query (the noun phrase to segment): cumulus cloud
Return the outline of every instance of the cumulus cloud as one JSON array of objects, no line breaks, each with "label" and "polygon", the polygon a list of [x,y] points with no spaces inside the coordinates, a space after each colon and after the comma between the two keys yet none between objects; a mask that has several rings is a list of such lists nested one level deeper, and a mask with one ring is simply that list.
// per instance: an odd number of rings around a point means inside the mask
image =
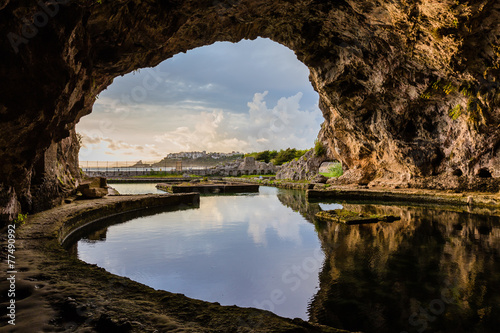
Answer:
[{"label": "cumulus cloud", "polygon": [[116,140],[108,137],[103,137],[99,132],[89,133],[83,130],[80,134],[82,135],[82,144],[80,152],[80,157],[86,157],[91,155],[96,150],[102,151],[106,155],[109,157],[119,157],[123,155],[140,158],[149,157],[162,158],[163,154],[159,153],[156,145],[140,145],[132,144],[120,140]]},{"label": "cumulus cloud", "polygon": [[321,120],[320,110],[306,111],[300,110],[300,101],[302,96],[300,92],[293,96],[286,98],[281,98],[274,107],[269,108],[266,103],[265,98],[269,92],[255,93],[252,101],[248,103],[248,114],[236,114],[219,110],[215,110],[211,112],[203,112],[198,116],[189,116],[185,125],[163,134],[155,136],[155,142],[182,150],[253,151],[265,149],[279,149],[289,147],[306,148],[311,147],[319,129],[319,124]]}]

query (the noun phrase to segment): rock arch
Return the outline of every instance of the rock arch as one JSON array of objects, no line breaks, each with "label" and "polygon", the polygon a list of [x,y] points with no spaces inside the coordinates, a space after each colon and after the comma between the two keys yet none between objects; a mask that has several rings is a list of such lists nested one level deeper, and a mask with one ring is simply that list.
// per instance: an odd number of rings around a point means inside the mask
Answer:
[{"label": "rock arch", "polygon": [[367,0],[358,1],[290,0],[285,1],[253,0],[152,1],[134,0],[60,0],[49,6],[41,2],[22,2],[3,0],[0,4],[1,51],[0,80],[0,214],[3,220],[12,218],[20,211],[42,209],[58,202],[53,200],[71,189],[73,181],[78,175],[71,157],[78,148],[73,126],[83,116],[90,113],[95,98],[115,77],[143,67],[151,67],[180,52],[219,41],[235,42],[260,36],[269,38],[292,49],[300,60],[309,67],[311,83],[320,96],[320,107],[326,118],[318,137],[328,148],[330,157],[341,160],[348,171],[355,170],[356,178],[375,183],[411,183],[415,186],[430,186],[428,181],[420,183],[420,178],[433,177],[440,186],[449,187],[445,176],[459,167],[470,178],[481,168],[487,167],[495,178],[500,176],[498,152],[500,146],[498,80],[500,34],[498,5],[495,1],[453,2],[442,0],[408,2],[404,1],[378,2]]}]

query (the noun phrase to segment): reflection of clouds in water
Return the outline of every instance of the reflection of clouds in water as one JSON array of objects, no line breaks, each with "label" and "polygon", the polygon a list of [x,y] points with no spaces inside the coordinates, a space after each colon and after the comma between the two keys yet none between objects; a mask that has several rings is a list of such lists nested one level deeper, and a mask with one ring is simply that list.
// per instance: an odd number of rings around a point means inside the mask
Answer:
[{"label": "reflection of clouds in water", "polygon": [[343,206],[341,204],[331,203],[319,203],[320,208],[323,210],[330,210],[339,209],[343,209]]},{"label": "reflection of clouds in water", "polygon": [[281,211],[276,214],[269,214],[265,211],[263,214],[255,213],[249,216],[249,220],[248,233],[256,244],[267,245],[266,231],[269,229],[274,230],[281,239],[292,241],[298,245],[301,244],[300,232],[298,223],[294,221],[290,221],[290,216],[294,213],[279,210]]},{"label": "reflection of clouds in water", "polygon": [[[149,250],[150,256],[164,260],[174,260],[196,254],[210,255],[220,250],[220,244],[213,243],[210,239],[211,235],[223,232],[224,228],[245,228],[250,241],[257,245],[266,247],[273,236],[300,246],[303,241],[300,232],[300,225],[304,221],[299,215],[281,204],[276,196],[263,194],[262,195],[244,196],[202,197],[199,208],[168,212],[131,221],[119,227],[111,226],[108,232],[108,243],[115,239],[128,239],[130,244],[146,240],[141,246]],[[114,256],[107,253],[102,253],[99,260],[103,266],[119,269],[119,261]],[[123,255],[140,264],[142,259],[127,244],[118,249]],[[93,257],[90,253],[100,251],[89,244],[86,248],[81,250],[80,256],[84,261],[88,257]],[[115,271],[114,273],[126,276],[125,272]],[[148,223],[143,223],[144,218]]]},{"label": "reflection of clouds in water", "polygon": [[[187,223],[196,220],[197,224],[197,232],[202,233],[206,230],[213,230],[216,228],[222,228],[226,225],[231,224],[238,224],[244,222],[248,222],[248,234],[256,244],[267,245],[266,233],[268,229],[274,230],[281,239],[290,240],[300,246],[301,240],[299,226],[299,222],[289,218],[295,213],[288,208],[281,205],[275,196],[267,195],[260,195],[258,196],[243,196],[225,197],[223,201],[216,197],[201,197],[200,209],[194,210],[190,210],[182,212],[182,217]],[[252,204],[244,205],[240,204],[242,200],[251,200]],[[238,209],[231,209],[231,207],[238,207]]]},{"label": "reflection of clouds in water", "polygon": [[[265,304],[274,298],[275,290],[280,289],[287,300],[275,306],[276,313],[292,318],[299,317],[307,319],[306,311],[308,303],[318,284],[318,271],[311,273],[305,265],[319,246],[319,241],[312,225],[304,220],[303,216],[282,205],[276,196],[276,189],[263,187],[258,194],[246,195],[202,196],[199,208],[165,212],[133,219],[128,222],[109,226],[106,241],[90,244],[81,242],[81,259],[98,265],[115,274],[128,277],[157,289],[162,289],[209,301],[216,301],[226,305],[255,306],[255,302]],[[120,284],[111,282],[107,285],[112,288],[121,288]],[[300,278],[300,289],[290,290]],[[298,266],[303,274],[308,273],[306,278],[294,271]],[[281,277],[289,269],[286,281]]]},{"label": "reflection of clouds in water", "polygon": [[111,183],[110,186],[114,188],[121,194],[146,194],[150,193],[157,194],[165,194],[165,192],[157,189],[155,183],[131,183],[133,184],[127,183]]},{"label": "reflection of clouds in water", "polygon": [[261,209],[247,212],[247,216],[249,217],[248,226],[248,233],[252,238],[255,243],[266,246],[267,244],[266,231],[269,229],[274,230],[281,239],[292,241],[298,245],[301,245],[301,240],[299,226],[299,222],[289,218],[291,215],[296,214],[289,209],[276,203],[277,198],[259,198],[261,201]]}]

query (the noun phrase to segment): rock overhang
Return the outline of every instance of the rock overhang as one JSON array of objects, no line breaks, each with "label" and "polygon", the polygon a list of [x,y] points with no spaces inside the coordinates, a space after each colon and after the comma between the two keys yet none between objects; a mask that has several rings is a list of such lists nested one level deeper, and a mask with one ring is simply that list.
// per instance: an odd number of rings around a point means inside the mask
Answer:
[{"label": "rock overhang", "polygon": [[[57,7],[46,8],[45,2],[21,3],[5,0],[0,5],[0,26],[5,35],[0,44],[3,62],[0,66],[0,75],[6,79],[0,82],[0,154],[1,214],[3,219],[13,219],[18,212],[38,210],[52,205],[71,188],[71,179],[78,178],[75,154],[78,150],[73,128],[81,117],[90,113],[96,96],[112,82],[113,78],[143,67],[152,67],[180,52],[219,41],[235,42],[260,36],[269,38],[292,49],[300,60],[309,67],[311,84],[320,96],[319,104],[325,119],[318,138],[327,146],[330,157],[342,161],[349,181],[427,187],[476,189],[475,179],[487,173],[494,179],[500,177],[500,119],[498,91],[500,33],[498,4],[490,1],[452,2],[439,0],[427,2],[320,1],[308,0],[284,1],[144,1],[138,0],[102,1],[57,1]],[[47,152],[61,144],[71,148],[71,154],[57,158],[65,166],[60,169],[47,167]],[[58,185],[58,176],[67,184]]]}]

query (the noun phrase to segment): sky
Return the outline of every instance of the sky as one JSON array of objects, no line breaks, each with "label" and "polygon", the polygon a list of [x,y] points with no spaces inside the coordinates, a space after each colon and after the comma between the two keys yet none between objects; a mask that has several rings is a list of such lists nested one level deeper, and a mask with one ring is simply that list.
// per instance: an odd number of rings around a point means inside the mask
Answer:
[{"label": "sky", "polygon": [[268,39],[259,38],[253,41],[245,40],[238,43],[219,42],[183,53],[166,60],[154,68],[145,68],[117,78],[96,100],[91,114],[82,118],[75,129],[81,134],[83,143],[80,153],[80,161],[159,161],[169,153],[184,151],[229,152],[235,151],[244,152],[292,148],[305,149],[313,146],[323,120],[321,112],[318,107],[318,95],[313,89],[308,78],[309,72],[306,66],[299,61],[291,50]]}]

